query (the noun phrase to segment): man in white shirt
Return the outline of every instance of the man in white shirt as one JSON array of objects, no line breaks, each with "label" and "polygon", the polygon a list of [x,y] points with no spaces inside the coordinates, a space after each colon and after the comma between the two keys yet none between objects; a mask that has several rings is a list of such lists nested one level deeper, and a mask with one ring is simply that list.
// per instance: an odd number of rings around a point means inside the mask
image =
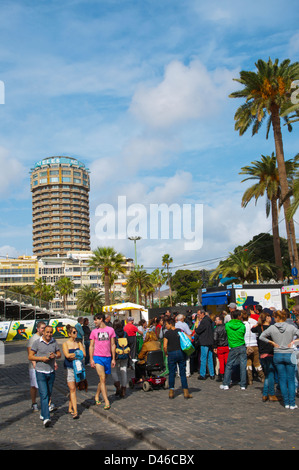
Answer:
[{"label": "man in white shirt", "polygon": [[191,339],[192,332],[189,327],[187,323],[184,320],[184,315],[180,314],[176,316],[175,321],[175,327],[176,329],[180,329],[186,333],[190,338]]},{"label": "man in white shirt", "polygon": [[[192,332],[189,327],[187,323],[183,320],[185,319],[184,315],[180,314],[176,316],[175,321],[175,327],[176,329],[180,329],[187,334],[190,340],[191,338]],[[190,357],[188,357],[186,361],[186,375],[188,378],[191,374],[190,373]],[[179,373],[179,367],[178,369],[178,375]]]}]

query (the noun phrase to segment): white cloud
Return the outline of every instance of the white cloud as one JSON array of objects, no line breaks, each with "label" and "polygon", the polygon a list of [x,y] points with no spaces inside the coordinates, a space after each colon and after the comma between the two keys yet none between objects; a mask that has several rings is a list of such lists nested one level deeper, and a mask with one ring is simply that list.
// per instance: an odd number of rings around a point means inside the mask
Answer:
[{"label": "white cloud", "polygon": [[23,166],[16,158],[12,157],[8,151],[2,147],[0,147],[0,166],[1,170],[0,175],[0,194],[7,196],[12,194],[16,189],[16,188],[20,188],[24,178],[27,177],[28,171]]},{"label": "white cloud", "polygon": [[231,86],[231,81],[235,73],[224,69],[209,72],[205,66],[197,58],[187,66],[176,60],[166,66],[163,80],[157,85],[152,87],[144,85],[140,85],[137,89],[133,97],[130,109],[136,118],[151,128],[160,129],[166,129],[179,124],[185,123],[190,120],[197,119],[213,115],[219,108],[222,103],[226,100],[228,92]]},{"label": "white cloud", "polygon": [[4,245],[0,247],[0,256],[2,257],[6,256],[10,258],[17,258],[20,254],[16,248],[9,245]]}]

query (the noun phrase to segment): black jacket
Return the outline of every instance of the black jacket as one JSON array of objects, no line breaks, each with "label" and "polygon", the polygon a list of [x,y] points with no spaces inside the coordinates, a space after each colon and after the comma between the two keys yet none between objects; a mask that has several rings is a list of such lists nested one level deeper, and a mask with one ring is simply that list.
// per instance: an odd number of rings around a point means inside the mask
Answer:
[{"label": "black jacket", "polygon": [[219,324],[221,325],[217,325],[214,329],[214,348],[228,346],[228,341],[226,329],[224,324]]},{"label": "black jacket", "polygon": [[264,341],[260,341],[259,338],[263,331],[267,329],[271,325],[265,325],[259,326],[261,325],[255,325],[251,330],[252,332],[257,334],[257,340],[259,352],[260,355],[264,354],[268,354],[273,355],[274,353],[274,349],[272,345]]},{"label": "black jacket", "polygon": [[195,330],[195,332],[199,337],[199,341],[201,346],[208,346],[212,347],[214,343],[214,326],[213,322],[209,316],[210,315],[205,315],[203,319],[201,321],[199,325]]}]

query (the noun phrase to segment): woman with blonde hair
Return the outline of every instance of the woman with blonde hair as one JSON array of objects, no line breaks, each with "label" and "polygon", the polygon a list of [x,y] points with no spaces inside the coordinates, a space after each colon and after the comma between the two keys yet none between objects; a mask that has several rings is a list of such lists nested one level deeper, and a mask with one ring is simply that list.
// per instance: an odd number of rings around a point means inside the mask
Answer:
[{"label": "woman with blonde hair", "polygon": [[295,410],[297,406],[295,403],[295,374],[297,362],[294,358],[294,351],[292,344],[295,337],[299,337],[299,331],[297,327],[286,322],[286,314],[279,310],[274,312],[275,324],[263,331],[259,338],[260,341],[264,341],[273,346],[274,350],[273,362],[276,368],[278,375],[279,384],[285,408]]},{"label": "woman with blonde hair", "polygon": [[79,417],[77,409],[76,382],[74,370],[73,366],[73,362],[76,358],[75,351],[80,349],[83,353],[83,356],[86,357],[85,349],[82,342],[77,340],[77,332],[76,328],[70,325],[66,325],[66,329],[69,338],[63,343],[63,352],[65,357],[64,366],[67,371],[67,382],[69,389],[69,413],[72,413],[73,419],[77,419]]},{"label": "woman with blonde hair", "polygon": [[152,351],[161,350],[161,344],[158,339],[154,331],[147,331],[144,342],[140,351],[138,355],[138,362],[136,362],[135,367],[136,377],[141,383],[145,377],[145,370],[148,352]]}]

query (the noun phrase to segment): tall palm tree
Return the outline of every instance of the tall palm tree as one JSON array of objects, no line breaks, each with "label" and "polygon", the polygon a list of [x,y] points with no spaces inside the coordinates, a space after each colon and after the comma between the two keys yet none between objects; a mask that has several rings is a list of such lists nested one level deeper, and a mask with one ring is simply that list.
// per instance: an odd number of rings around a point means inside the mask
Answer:
[{"label": "tall palm tree", "polygon": [[53,285],[45,285],[44,288],[42,296],[42,299],[47,302],[51,302],[55,297],[55,289]]},{"label": "tall palm tree", "polygon": [[162,258],[162,266],[166,266],[167,272],[168,284],[169,288],[170,306],[172,306],[172,297],[171,286],[169,268],[169,266],[172,262],[173,264],[173,258],[168,254],[164,254]]},{"label": "tall palm tree", "polygon": [[41,278],[37,278],[34,283],[34,293],[39,297],[40,301],[41,302],[44,291],[46,284],[46,282]]},{"label": "tall palm tree", "polygon": [[67,297],[72,294],[73,290],[74,290],[75,286],[72,280],[68,277],[62,277],[55,283],[56,287],[60,294],[63,298],[64,311],[66,311],[67,303]]},{"label": "tall palm tree", "polygon": [[[291,201],[291,204],[288,210],[287,215],[288,220],[291,220],[294,216],[299,207],[299,170],[294,177],[293,185],[290,191],[289,195],[294,197]],[[297,154],[295,158],[299,158],[299,154]]]},{"label": "tall palm tree", "polygon": [[221,273],[225,277],[229,276],[236,277],[242,282],[253,282],[256,278],[256,269],[262,269],[270,275],[272,274],[272,266],[268,263],[256,260],[251,252],[247,251],[240,251],[236,253],[229,253],[229,257],[225,260],[220,262],[218,266],[215,271],[211,274],[211,280],[217,276]]},{"label": "tall palm tree", "polygon": [[[143,293],[147,292],[147,289],[151,289],[152,285],[152,282],[150,274],[145,270],[142,266],[137,266],[137,268],[134,272],[133,270],[128,277],[126,286],[127,292],[132,297],[136,295],[136,287],[138,287],[138,292]],[[136,298],[135,301],[137,300]]]},{"label": "tall palm tree", "polygon": [[[250,176],[241,181],[244,182],[250,180],[257,180],[257,183],[251,186],[244,192],[241,203],[242,207],[246,207],[249,202],[254,198],[256,204],[258,199],[266,194],[266,214],[268,218],[271,210],[272,220],[273,244],[274,246],[275,262],[278,268],[277,271],[277,276],[279,280],[283,281],[283,275],[282,262],[278,222],[278,201],[281,200],[281,192],[278,171],[276,163],[276,157],[273,152],[271,156],[266,156],[262,155],[260,161],[251,162],[251,166],[242,167],[240,174]],[[290,185],[292,185],[293,177],[299,166],[297,156],[293,159],[287,160],[285,163],[288,180]]]},{"label": "tall palm tree", "polygon": [[161,307],[160,288],[161,290],[162,285],[164,285],[168,277],[164,270],[158,268],[153,271],[152,270],[151,276],[153,284],[158,290],[159,300],[159,307]]},{"label": "tall palm tree", "polygon": [[106,305],[110,305],[110,283],[111,273],[125,273],[126,269],[124,265],[126,258],[121,253],[117,253],[113,247],[98,247],[93,251],[93,255],[89,261],[90,271],[95,269],[100,272],[104,274],[105,303]]},{"label": "tall palm tree", "polygon": [[267,131],[267,138],[272,125],[273,131],[279,178],[287,231],[290,256],[292,266],[296,266],[299,271],[299,262],[297,249],[295,249],[293,254],[292,246],[296,247],[295,231],[293,221],[288,222],[286,218],[290,202],[286,197],[288,192],[288,184],[284,156],[283,144],[281,128],[281,113],[287,114],[292,104],[290,98],[292,91],[292,83],[299,78],[299,62],[291,64],[289,59],[284,60],[280,64],[277,58],[274,63],[269,57],[268,63],[262,60],[258,60],[256,64],[256,72],[248,71],[240,71],[240,78],[234,79],[244,87],[241,90],[231,93],[229,97],[236,98],[245,98],[245,103],[238,108],[235,114],[235,128],[241,136],[252,126],[252,135],[256,135],[267,115],[268,116]]},{"label": "tall palm tree", "polygon": [[89,285],[85,285],[77,292],[77,307],[79,310],[86,311],[90,312],[92,315],[100,310],[104,303],[104,295],[97,290],[93,288]]}]

